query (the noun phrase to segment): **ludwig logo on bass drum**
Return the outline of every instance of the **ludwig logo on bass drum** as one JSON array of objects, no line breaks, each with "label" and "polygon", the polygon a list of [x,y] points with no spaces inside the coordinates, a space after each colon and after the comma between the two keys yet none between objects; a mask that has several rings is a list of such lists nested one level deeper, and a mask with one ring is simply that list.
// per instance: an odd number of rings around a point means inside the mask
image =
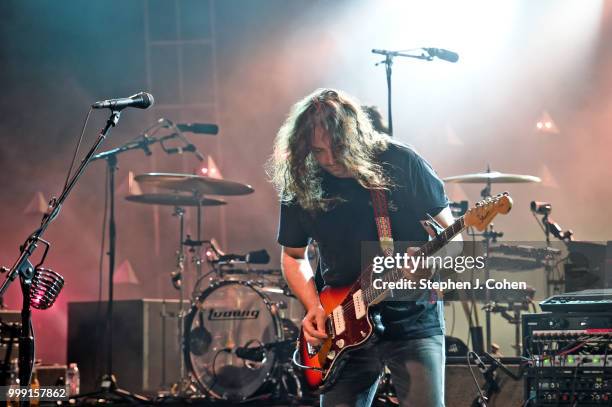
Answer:
[{"label": "ludwig logo on bass drum", "polygon": [[236,320],[253,319],[257,319],[259,315],[259,310],[242,310],[238,309],[234,310],[220,310],[210,309],[208,319],[211,320]]}]

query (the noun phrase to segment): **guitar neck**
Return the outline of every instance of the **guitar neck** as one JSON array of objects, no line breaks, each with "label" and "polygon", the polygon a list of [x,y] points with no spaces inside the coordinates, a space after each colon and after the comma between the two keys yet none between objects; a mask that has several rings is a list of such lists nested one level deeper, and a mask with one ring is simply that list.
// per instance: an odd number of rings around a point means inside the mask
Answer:
[{"label": "guitar neck", "polygon": [[[412,254],[412,257],[416,258],[420,257],[425,259],[434,254],[444,247],[451,240],[465,229],[464,217],[462,216],[451,225],[438,234],[437,236],[420,247],[416,253]],[[375,304],[383,300],[387,295],[389,291],[388,289],[385,290],[375,289],[369,281],[362,285],[365,300],[369,304]],[[413,274],[406,275],[406,270],[399,268],[395,268],[380,274],[377,278],[386,283],[398,282],[403,278],[414,276]],[[370,274],[365,272],[369,280]]]}]

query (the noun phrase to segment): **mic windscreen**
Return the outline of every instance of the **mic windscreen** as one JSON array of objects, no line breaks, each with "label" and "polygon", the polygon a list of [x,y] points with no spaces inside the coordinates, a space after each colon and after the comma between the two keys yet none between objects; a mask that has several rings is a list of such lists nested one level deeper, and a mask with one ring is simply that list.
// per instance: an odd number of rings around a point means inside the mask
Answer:
[{"label": "mic windscreen", "polygon": [[457,62],[460,56],[456,53],[445,49],[435,48],[423,48],[430,56],[431,57],[436,57],[443,60],[453,63]]},{"label": "mic windscreen", "polygon": [[214,124],[196,123],[188,123],[184,124],[176,124],[177,128],[182,132],[188,132],[200,134],[207,134],[216,135],[218,132],[218,126]]},{"label": "mic windscreen", "polygon": [[146,109],[153,105],[154,104],[154,100],[153,96],[149,93],[145,92],[141,92],[137,94],[130,97],[130,99],[134,100],[136,102],[133,104],[133,108],[134,107],[142,109]]},{"label": "mic windscreen", "polygon": [[438,58],[449,62],[454,63],[458,61],[459,57],[457,53],[443,49],[439,49],[437,55]]},{"label": "mic windscreen", "polygon": [[531,211],[532,211],[539,214],[550,214],[552,210],[552,206],[549,202],[532,201],[530,204]]}]

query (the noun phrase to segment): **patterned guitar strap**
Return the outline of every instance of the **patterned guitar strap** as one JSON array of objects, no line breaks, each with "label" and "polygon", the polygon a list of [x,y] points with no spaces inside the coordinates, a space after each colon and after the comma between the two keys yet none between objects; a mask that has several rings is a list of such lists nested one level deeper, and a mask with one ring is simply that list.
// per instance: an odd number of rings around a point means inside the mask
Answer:
[{"label": "patterned guitar strap", "polygon": [[[387,195],[385,189],[370,189],[373,209],[379,240],[380,247],[384,255],[385,256],[390,257],[394,255],[394,241],[392,235],[392,231],[388,211]],[[436,291],[431,290],[429,301],[431,303],[435,303],[437,299]]]},{"label": "patterned guitar strap", "polygon": [[381,250],[385,256],[394,256],[394,244],[389,216],[388,213],[388,204],[385,190],[381,189],[370,189],[372,202],[379,240]]}]

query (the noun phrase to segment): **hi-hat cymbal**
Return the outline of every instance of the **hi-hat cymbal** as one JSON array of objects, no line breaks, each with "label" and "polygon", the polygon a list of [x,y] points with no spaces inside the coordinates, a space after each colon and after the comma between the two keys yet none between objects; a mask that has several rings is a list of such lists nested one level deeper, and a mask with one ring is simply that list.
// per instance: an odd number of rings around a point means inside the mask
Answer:
[{"label": "hi-hat cymbal", "polygon": [[476,173],[448,177],[443,179],[444,182],[451,183],[537,183],[542,182],[540,178],[535,176],[515,174],[501,173],[493,170],[492,172]]},{"label": "hi-hat cymbal", "polygon": [[209,198],[198,198],[194,196],[173,194],[168,194],[146,193],[148,194],[134,195],[127,196],[125,199],[132,202],[148,204],[163,205],[184,207],[185,206],[198,206],[198,201],[200,206],[216,206],[225,205],[226,201]]},{"label": "hi-hat cymbal", "polygon": [[135,176],[135,180],[140,183],[162,188],[178,191],[189,191],[199,195],[245,195],[254,192],[254,189],[249,185],[236,182],[195,175],[185,174],[163,173],[149,173]]}]

